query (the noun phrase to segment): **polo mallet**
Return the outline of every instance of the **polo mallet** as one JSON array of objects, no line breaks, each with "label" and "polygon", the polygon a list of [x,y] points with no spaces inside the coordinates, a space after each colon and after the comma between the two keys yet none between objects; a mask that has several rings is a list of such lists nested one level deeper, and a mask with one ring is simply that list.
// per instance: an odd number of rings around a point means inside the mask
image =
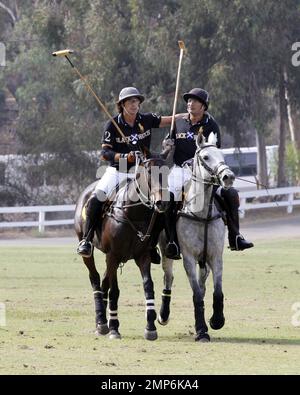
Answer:
[{"label": "polo mallet", "polygon": [[81,74],[77,68],[73,64],[68,56],[69,55],[74,53],[74,51],[70,49],[64,49],[66,50],[61,50],[53,52],[52,55],[55,56],[64,56],[67,60],[73,69],[77,74],[88,90],[93,95],[100,107],[105,113],[114,125],[116,128],[121,137],[122,137],[127,144],[126,139],[126,138],[124,134],[118,125],[110,114],[105,106],[101,101],[90,85],[87,81]]},{"label": "polo mallet", "polygon": [[178,43],[180,50],[180,54],[178,67],[176,83],[175,95],[174,100],[173,109],[171,126],[170,131],[170,136],[172,137],[175,122],[175,118],[177,103],[179,87],[179,83],[181,70],[181,66],[184,52],[186,52],[186,48],[184,42],[182,41],[178,41]]}]

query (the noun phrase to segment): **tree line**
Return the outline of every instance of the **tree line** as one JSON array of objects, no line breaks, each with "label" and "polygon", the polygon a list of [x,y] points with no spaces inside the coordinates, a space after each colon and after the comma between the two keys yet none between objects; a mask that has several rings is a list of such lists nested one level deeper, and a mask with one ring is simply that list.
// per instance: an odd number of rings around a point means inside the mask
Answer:
[{"label": "tree line", "polygon": [[[42,153],[51,154],[43,170],[59,184],[68,184],[71,201],[79,191],[95,178],[98,162],[86,153],[99,148],[106,116],[97,106],[93,98],[85,89],[82,82],[65,61],[51,56],[52,51],[69,47],[76,51],[72,59],[77,67],[88,80],[112,114],[116,112],[115,104],[119,91],[125,86],[136,86],[146,97],[142,110],[168,115],[172,112],[179,54],[178,40],[183,40],[187,48],[182,67],[180,94],[194,87],[202,87],[210,92],[211,102],[210,111],[220,124],[225,143],[235,146],[257,145],[259,154],[258,169],[259,182],[268,185],[265,144],[279,144],[277,179],[278,186],[298,183],[300,178],[299,161],[300,135],[300,67],[295,67],[291,61],[293,54],[292,45],[300,40],[300,4],[298,0],[283,0],[279,2],[272,0],[189,0],[77,0],[1,0],[0,5],[0,40],[6,46],[6,66],[0,70],[0,99],[8,92],[14,97],[18,105],[18,115],[16,133],[19,144],[19,153],[32,155],[39,158]],[[153,139],[153,149],[158,150],[165,133],[158,130]],[[185,111],[185,103],[179,97],[177,111]],[[15,201],[25,197],[23,192],[18,195],[15,188]],[[27,200],[35,199],[28,195]]]}]

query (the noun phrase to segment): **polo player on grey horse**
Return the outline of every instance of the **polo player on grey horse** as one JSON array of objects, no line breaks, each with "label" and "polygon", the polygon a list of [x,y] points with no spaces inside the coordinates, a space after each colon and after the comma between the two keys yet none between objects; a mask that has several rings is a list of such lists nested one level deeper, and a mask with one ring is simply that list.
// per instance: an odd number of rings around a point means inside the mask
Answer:
[{"label": "polo player on grey horse", "polygon": [[[171,195],[171,203],[166,220],[166,228],[169,239],[166,250],[166,256],[171,259],[180,259],[180,251],[176,233],[176,223],[178,207],[182,198],[182,189],[190,180],[191,176],[191,172],[182,166],[183,163],[193,158],[197,147],[195,140],[200,133],[207,139],[212,131],[216,136],[217,142],[217,147],[221,149],[221,139],[219,127],[215,120],[207,111],[209,104],[209,97],[208,92],[203,89],[198,88],[194,88],[189,92],[184,94],[183,98],[187,104],[187,109],[188,115],[180,119],[177,119],[175,123],[175,130],[172,136],[168,136],[164,143],[165,149],[165,154],[172,149],[172,145],[175,145],[174,156],[174,165],[171,170],[168,179],[169,190]],[[214,195],[217,201],[225,212],[228,231],[229,246],[231,250],[239,251],[253,247],[253,243],[246,241],[239,231],[239,216],[238,212],[239,204],[239,198],[237,190],[232,187],[226,190],[222,187],[214,186]]]}]

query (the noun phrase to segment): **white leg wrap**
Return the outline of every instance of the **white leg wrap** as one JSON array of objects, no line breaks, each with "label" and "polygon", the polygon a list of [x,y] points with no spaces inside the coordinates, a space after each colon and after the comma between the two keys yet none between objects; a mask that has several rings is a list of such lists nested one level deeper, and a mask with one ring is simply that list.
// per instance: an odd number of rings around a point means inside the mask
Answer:
[{"label": "white leg wrap", "polygon": [[109,310],[109,319],[112,320],[117,320],[118,318],[118,312],[116,309],[115,311]]}]

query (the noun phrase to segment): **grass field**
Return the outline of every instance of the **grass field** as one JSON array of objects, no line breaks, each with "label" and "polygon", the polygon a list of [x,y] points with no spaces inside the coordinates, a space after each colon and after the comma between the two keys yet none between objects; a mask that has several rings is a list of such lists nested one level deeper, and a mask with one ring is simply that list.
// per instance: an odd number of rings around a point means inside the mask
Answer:
[{"label": "grass field", "polygon": [[[223,286],[225,298],[225,326],[219,331],[210,330],[211,343],[194,343],[194,325],[192,295],[181,261],[176,261],[170,324],[164,327],[157,325],[159,338],[154,343],[143,339],[145,323],[144,312],[144,296],[139,272],[132,261],[128,262],[119,276],[120,295],[119,312],[121,340],[110,340],[106,337],[95,337],[94,332],[94,312],[93,297],[87,272],[79,257],[74,254],[74,246],[41,248],[0,248],[0,303],[4,303],[6,308],[6,326],[0,326],[0,374],[168,374],[300,374],[300,326],[292,326],[292,305],[300,300],[300,240],[278,240],[270,242],[258,242],[254,249],[238,253],[225,251]],[[160,295],[162,288],[162,267],[155,265],[152,271],[155,284],[157,311],[160,305]],[[212,282],[209,276],[206,300],[206,317],[210,318],[212,307]],[[104,267],[102,254],[97,251],[98,267],[102,273]]]}]

